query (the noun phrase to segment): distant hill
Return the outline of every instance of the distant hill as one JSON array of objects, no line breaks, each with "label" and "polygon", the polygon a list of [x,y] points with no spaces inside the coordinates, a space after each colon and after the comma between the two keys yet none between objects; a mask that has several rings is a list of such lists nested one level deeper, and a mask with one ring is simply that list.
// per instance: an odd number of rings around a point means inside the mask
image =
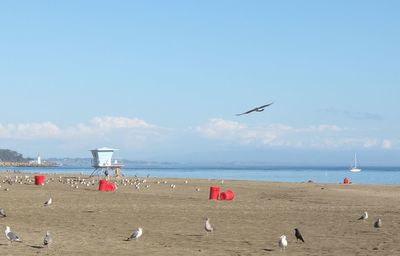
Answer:
[{"label": "distant hill", "polygon": [[[45,160],[55,163],[60,166],[69,167],[75,167],[90,168],[92,163],[92,158],[50,158]],[[179,163],[165,162],[143,161],[134,161],[122,159],[125,168],[145,168],[158,167],[165,166],[176,165]]]},{"label": "distant hill", "polygon": [[0,149],[0,161],[3,162],[28,162],[32,160],[32,158],[24,158],[23,155],[15,151],[8,149]]}]

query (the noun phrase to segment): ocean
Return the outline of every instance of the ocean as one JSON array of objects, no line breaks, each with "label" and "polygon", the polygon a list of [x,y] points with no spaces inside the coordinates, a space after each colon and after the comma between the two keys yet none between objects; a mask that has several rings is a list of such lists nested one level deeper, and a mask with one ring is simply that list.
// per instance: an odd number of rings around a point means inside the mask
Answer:
[{"label": "ocean", "polygon": [[[167,178],[191,178],[235,180],[274,181],[275,182],[308,182],[309,180],[320,183],[342,183],[345,177],[355,184],[400,184],[400,167],[363,167],[362,171],[357,173],[353,173],[349,171],[348,167],[314,166],[310,167],[304,166],[266,166],[248,167],[226,166],[173,166],[166,166],[131,168],[126,168],[122,169],[122,174],[126,176],[132,176],[136,175],[142,177],[149,175],[152,177]],[[78,174],[82,173],[88,175],[93,172],[93,168],[73,168],[67,167],[49,168],[27,167],[20,167],[8,168],[2,167],[0,173],[7,170],[19,172],[39,173],[43,174],[50,173],[65,173]]]}]

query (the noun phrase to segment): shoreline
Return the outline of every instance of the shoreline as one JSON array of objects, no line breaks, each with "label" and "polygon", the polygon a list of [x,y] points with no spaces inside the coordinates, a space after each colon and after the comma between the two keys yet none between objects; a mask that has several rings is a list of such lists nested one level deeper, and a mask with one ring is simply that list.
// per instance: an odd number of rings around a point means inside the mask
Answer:
[{"label": "shoreline", "polygon": [[[400,183],[368,183],[354,182],[352,179],[350,184],[344,184],[344,179],[347,176],[343,176],[344,178],[335,182],[327,182],[309,179],[291,181],[279,180],[255,179],[238,179],[234,178],[206,177],[199,177],[181,176],[179,177],[167,175],[160,176],[148,175],[153,171],[145,169],[139,169],[142,170],[142,175],[137,175],[136,173],[126,172],[122,172],[121,178],[126,178],[145,177],[149,176],[153,178],[164,179],[179,179],[183,180],[187,179],[200,180],[214,180],[219,181],[221,180],[241,182],[252,182],[275,183],[283,183],[294,184],[298,183],[300,184],[307,183],[322,184],[333,185],[337,184],[342,185],[359,185],[396,186],[400,186]],[[49,175],[60,176],[72,175],[89,177],[93,170],[89,170],[84,168],[70,168],[76,170],[84,170],[80,172],[76,171],[64,172],[62,171],[67,169],[59,168],[54,168],[61,171],[59,172],[47,172],[46,170],[41,172],[36,167],[32,170],[16,169],[0,169],[0,175],[3,173],[31,175],[39,174],[42,175]],[[94,175],[93,178],[106,177],[103,175]],[[351,174],[345,173],[351,176]],[[110,177],[114,177],[112,174]]]}]

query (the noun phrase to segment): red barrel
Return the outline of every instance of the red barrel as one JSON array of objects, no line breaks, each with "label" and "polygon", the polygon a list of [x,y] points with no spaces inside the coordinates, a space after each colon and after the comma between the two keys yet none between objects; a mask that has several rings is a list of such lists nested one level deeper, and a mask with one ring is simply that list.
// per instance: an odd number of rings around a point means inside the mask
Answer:
[{"label": "red barrel", "polygon": [[43,186],[45,183],[45,176],[41,175],[37,175],[36,177],[35,175],[35,185],[38,185]]},{"label": "red barrel", "polygon": [[343,183],[345,184],[349,184],[349,180],[346,176],[346,178],[344,178]]},{"label": "red barrel", "polygon": [[114,191],[115,187],[114,184],[108,183],[107,186],[106,190],[109,191]]},{"label": "red barrel", "polygon": [[234,192],[230,190],[226,190],[228,191],[221,192],[220,195],[220,200],[233,200],[234,198]]},{"label": "red barrel", "polygon": [[100,180],[99,183],[99,191],[107,191],[107,186],[108,184],[107,180]]},{"label": "red barrel", "polygon": [[218,187],[210,187],[210,194],[209,199],[212,200],[218,200],[220,188]]}]

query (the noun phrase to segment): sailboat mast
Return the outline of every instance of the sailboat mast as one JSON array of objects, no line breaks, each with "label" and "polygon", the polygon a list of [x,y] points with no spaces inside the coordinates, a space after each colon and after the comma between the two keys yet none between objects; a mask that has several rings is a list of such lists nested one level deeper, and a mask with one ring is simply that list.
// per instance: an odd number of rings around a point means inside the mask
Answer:
[{"label": "sailboat mast", "polygon": [[355,153],[354,166],[356,169],[357,167],[357,156]]}]

